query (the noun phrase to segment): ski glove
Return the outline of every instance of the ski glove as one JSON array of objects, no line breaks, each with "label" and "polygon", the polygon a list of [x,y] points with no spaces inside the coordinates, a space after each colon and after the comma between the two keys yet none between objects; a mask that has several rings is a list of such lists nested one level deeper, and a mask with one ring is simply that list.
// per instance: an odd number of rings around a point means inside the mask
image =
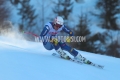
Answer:
[{"label": "ski glove", "polygon": [[66,40],[66,42],[70,43],[71,41],[71,37],[67,37]]},{"label": "ski glove", "polygon": [[58,43],[58,39],[54,38],[55,39],[51,39],[50,42],[51,42],[55,45],[59,44]]}]

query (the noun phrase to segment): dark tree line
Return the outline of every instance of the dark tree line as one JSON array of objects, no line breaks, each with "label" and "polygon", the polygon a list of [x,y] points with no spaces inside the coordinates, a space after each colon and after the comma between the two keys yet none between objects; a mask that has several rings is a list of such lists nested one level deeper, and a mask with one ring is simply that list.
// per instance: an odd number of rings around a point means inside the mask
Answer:
[{"label": "dark tree line", "polygon": [[1,23],[6,20],[9,16],[10,14],[9,15],[9,10],[7,6],[6,8],[6,2],[8,2],[4,0],[0,0],[0,23]]},{"label": "dark tree line", "polygon": [[[80,36],[83,37],[81,36],[86,37],[87,40],[90,33],[91,33],[88,28],[88,25],[89,21],[87,17],[87,14],[83,14],[81,11],[81,15],[79,17],[79,23],[76,27],[74,31],[74,35],[76,36]],[[89,42],[87,41],[83,42],[77,42],[76,44],[74,43],[75,46],[77,46],[77,48],[81,50],[86,51],[86,48],[88,52],[89,50],[88,46],[89,47],[88,43],[89,45]]]},{"label": "dark tree line", "polygon": [[[106,37],[102,34],[98,33],[91,35],[90,26],[89,28],[91,20],[88,19],[88,14],[81,12],[80,13],[81,15],[79,17],[79,23],[76,27],[76,29],[74,29],[75,36],[80,36],[85,38],[87,40],[83,41],[82,42],[82,38],[81,41],[76,43],[72,43],[72,45],[81,50],[91,52],[97,53],[101,53],[104,52],[100,49],[101,47],[100,48],[101,44],[102,44],[106,41],[104,40],[105,38],[103,37]],[[100,42],[98,43],[96,45],[96,42]]]},{"label": "dark tree line", "polygon": [[[19,24],[20,28],[19,26],[20,31],[24,30],[27,31],[33,31],[36,27],[36,21],[35,20],[37,16],[35,13],[35,11],[34,6],[30,4],[30,0],[10,0],[12,4],[16,7],[17,7],[18,11],[19,11],[18,14],[19,15],[21,16],[21,20],[20,18],[21,22]],[[20,7],[17,6],[22,6]]]},{"label": "dark tree line", "polygon": [[95,15],[101,19],[100,24],[101,27],[104,28],[109,29],[116,30],[120,29],[120,27],[117,25],[116,20],[119,18],[115,15],[120,14],[120,0],[98,0],[97,4],[96,5],[96,9],[100,10],[101,12],[102,13]]},{"label": "dark tree line", "polygon": [[6,0],[0,0],[0,34],[4,34],[4,32],[8,31],[11,27],[10,22],[8,20],[10,16],[10,9],[7,5],[6,7],[8,1]]},{"label": "dark tree line", "polygon": [[[96,9],[100,10],[101,13],[96,15],[96,17],[97,17],[101,19],[99,26],[108,30],[107,31],[106,33],[110,33],[109,30],[120,31],[120,27],[117,23],[117,19],[119,19],[119,17],[117,15],[119,14],[120,16],[120,0],[98,0],[97,4],[96,5]],[[115,38],[111,37],[111,34],[114,34],[112,33],[107,36],[107,35],[105,36],[110,38],[108,39],[111,39],[111,44],[107,45],[107,47],[105,48],[107,48],[105,53],[108,55],[118,57],[120,57],[120,51],[119,50],[120,44],[118,44],[118,40],[112,40]],[[119,33],[118,35],[120,35]]]}]

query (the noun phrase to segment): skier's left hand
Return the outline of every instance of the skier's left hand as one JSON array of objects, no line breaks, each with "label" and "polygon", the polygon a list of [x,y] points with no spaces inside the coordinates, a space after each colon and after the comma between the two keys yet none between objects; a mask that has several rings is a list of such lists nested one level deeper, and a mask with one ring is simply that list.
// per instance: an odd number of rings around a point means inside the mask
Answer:
[{"label": "skier's left hand", "polygon": [[71,37],[67,37],[66,40],[66,42],[70,43],[71,41]]}]

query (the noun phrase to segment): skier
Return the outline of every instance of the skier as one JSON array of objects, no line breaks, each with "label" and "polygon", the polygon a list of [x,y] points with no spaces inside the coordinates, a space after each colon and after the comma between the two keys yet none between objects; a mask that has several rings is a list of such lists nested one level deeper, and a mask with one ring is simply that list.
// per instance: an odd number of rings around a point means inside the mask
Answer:
[{"label": "skier", "polygon": [[[74,58],[79,60],[87,64],[91,64],[92,62],[88,60],[84,57],[82,57],[82,55],[77,51],[73,48],[69,46],[64,42],[61,42],[56,39],[57,38],[52,38],[52,36],[57,36],[57,34],[61,31],[63,31],[69,34],[69,36],[73,36],[73,32],[64,25],[64,21],[62,17],[58,16],[53,20],[55,21],[51,22],[48,22],[44,27],[40,35],[40,38],[42,38],[46,36],[50,36],[51,38],[50,37],[50,42],[46,41],[43,41],[43,44],[46,49],[49,50],[55,49],[57,53],[59,53],[60,54],[62,58],[66,59],[70,59],[70,57],[62,50],[65,50],[69,52],[70,54],[74,56]],[[71,39],[69,38],[71,37],[67,38],[68,41]]]}]

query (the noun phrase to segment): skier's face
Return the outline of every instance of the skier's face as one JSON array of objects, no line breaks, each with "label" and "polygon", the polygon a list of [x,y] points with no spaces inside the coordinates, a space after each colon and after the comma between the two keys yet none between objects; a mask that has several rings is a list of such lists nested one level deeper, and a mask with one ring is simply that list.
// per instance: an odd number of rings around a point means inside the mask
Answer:
[{"label": "skier's face", "polygon": [[54,29],[57,30],[63,26],[61,25],[56,23],[54,26]]}]

